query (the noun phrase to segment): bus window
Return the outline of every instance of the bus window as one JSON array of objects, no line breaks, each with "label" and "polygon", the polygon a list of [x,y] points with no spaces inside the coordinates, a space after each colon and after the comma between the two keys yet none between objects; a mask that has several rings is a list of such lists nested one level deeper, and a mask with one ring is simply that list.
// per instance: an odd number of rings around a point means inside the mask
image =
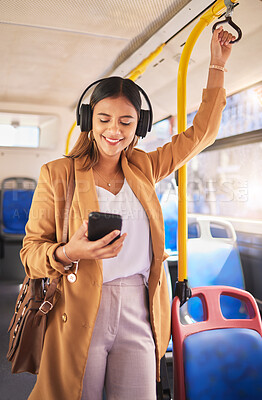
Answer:
[{"label": "bus window", "polygon": [[55,149],[57,144],[57,135],[59,120],[58,116],[45,114],[16,113],[8,112],[0,112],[0,147],[7,148],[18,148]]},{"label": "bus window", "polygon": [[261,201],[262,191],[261,182],[262,156],[262,86],[261,84],[232,96],[228,98],[227,106],[224,112],[218,138],[215,143],[188,163],[188,212],[193,213],[198,213],[250,219],[261,219],[262,211],[262,205]]},{"label": "bus window", "polygon": [[0,146],[7,147],[33,147],[37,148],[39,145],[39,140],[40,132],[39,127],[35,126],[18,126],[15,123],[11,124],[0,124]]}]

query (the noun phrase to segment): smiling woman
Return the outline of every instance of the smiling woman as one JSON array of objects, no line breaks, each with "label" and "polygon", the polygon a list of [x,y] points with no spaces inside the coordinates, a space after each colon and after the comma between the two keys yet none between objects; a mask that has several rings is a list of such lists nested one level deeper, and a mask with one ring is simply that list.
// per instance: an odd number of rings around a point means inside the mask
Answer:
[{"label": "smiling woman", "polygon": [[[108,398],[131,400],[142,397],[146,400],[156,399],[156,380],[160,381],[160,360],[165,353],[170,339],[170,301],[166,276],[163,263],[165,258],[164,245],[164,223],[160,205],[155,190],[155,184],[167,176],[213,142],[217,134],[225,101],[225,92],[223,88],[223,70],[210,68],[207,86],[203,94],[203,101],[191,127],[179,135],[173,135],[172,141],[154,151],[147,153],[134,147],[138,136],[143,137],[152,129],[152,108],[147,96],[141,88],[131,80],[118,77],[105,78],[97,82],[89,104],[82,104],[80,111],[78,102],[77,115],[81,130],[79,140],[67,158],[53,161],[43,166],[32,205],[21,255],[27,274],[33,278],[44,276],[53,277],[63,275],[60,285],[61,297],[48,323],[38,379],[29,400],[38,399],[45,394],[48,399],[56,399],[54,389],[62,399],[101,400],[104,384]],[[128,216],[123,222],[123,234],[115,230],[97,241],[88,240],[88,216],[91,211],[100,211]],[[211,50],[211,64],[224,66],[230,54],[232,35],[220,29],[213,34]],[[74,165],[75,191],[70,212],[68,243],[63,242],[61,218],[65,207],[66,189]],[[149,110],[141,109],[141,92],[147,102]],[[40,212],[46,213],[50,218],[32,218]],[[72,283],[67,276],[77,272],[77,278]],[[50,364],[55,365],[50,376]],[[73,367],[64,369],[64,365]]]},{"label": "smiling woman", "polygon": [[[14,1],[2,0],[0,6],[1,55],[0,96],[0,184],[11,177],[29,177],[38,181],[23,242],[6,241],[0,231],[0,332],[1,398],[40,400],[102,400],[102,384],[107,399],[128,400],[140,399],[155,400],[155,379],[160,380],[159,362],[169,342],[170,326],[170,293],[175,291],[177,269],[176,254],[162,262],[170,248],[175,251],[177,244],[177,222],[170,210],[176,211],[175,171],[186,162],[188,166],[188,211],[212,214],[211,219],[230,221],[236,230],[246,287],[258,300],[262,312],[262,173],[262,91],[252,91],[262,82],[262,67],[258,60],[262,50],[262,0],[159,0],[57,1],[35,0]],[[31,374],[11,376],[11,369],[5,357],[8,345],[4,340],[17,295],[17,282],[24,280],[24,269],[31,278],[61,277],[48,323],[39,374],[35,388]],[[186,108],[196,119],[187,119],[188,130],[178,137],[176,91],[181,69],[178,65],[200,21],[207,25],[196,42],[188,61]],[[88,241],[88,218],[91,211],[120,214],[122,218],[122,237],[111,246],[106,244],[108,237],[97,243]],[[226,5],[233,4],[232,20],[243,30],[243,38],[233,46],[230,62],[221,57],[220,50],[230,51],[230,46],[222,45],[228,34],[215,41],[210,54],[213,20],[223,21]],[[75,189],[69,216],[69,235],[64,243],[62,233],[63,217],[70,179],[75,174]],[[225,76],[227,96],[237,95],[234,101],[227,97],[228,108],[223,111],[222,128],[215,143],[199,156],[194,157],[215,138],[225,98],[221,82]],[[114,321],[121,321],[131,310],[121,344]],[[92,338],[113,340],[103,354]],[[203,93],[203,101],[197,113],[207,75],[212,77],[213,88],[207,87]],[[170,387],[173,383],[171,351],[167,357]],[[150,106],[139,86],[150,96],[154,116],[150,118]],[[210,245],[202,248],[204,259],[210,251]],[[73,261],[80,259],[78,268],[65,255]],[[141,357],[139,364],[134,356],[139,353]],[[223,29],[231,29],[228,24],[222,24]],[[170,286],[168,267],[173,281]],[[254,103],[257,94],[261,103]],[[142,338],[135,335],[143,330]],[[141,359],[150,352],[150,358]],[[106,360],[99,357],[107,353]],[[5,220],[2,212],[0,222]]]}]

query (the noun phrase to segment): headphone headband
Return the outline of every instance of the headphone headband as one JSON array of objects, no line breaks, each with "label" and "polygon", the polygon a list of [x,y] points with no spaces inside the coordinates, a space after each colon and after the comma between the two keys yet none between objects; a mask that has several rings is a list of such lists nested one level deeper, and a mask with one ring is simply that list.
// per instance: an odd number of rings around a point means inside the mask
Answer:
[{"label": "headphone headband", "polygon": [[[81,104],[83,99],[85,95],[91,87],[109,78],[103,78],[98,80],[97,80],[90,84],[83,92],[80,97],[76,110],[76,120],[78,126],[79,124],[82,131],[88,130],[87,127],[93,126],[90,120],[92,116],[92,111],[90,105],[86,104]],[[152,127],[153,117],[152,107],[149,99],[147,95],[143,89],[138,85],[134,82],[133,82],[136,86],[145,99],[150,110],[142,110],[141,108],[140,114],[141,112],[136,133],[137,136],[145,137],[147,132],[150,132]],[[83,119],[85,121],[82,124]],[[82,114],[85,113],[85,115]]]}]

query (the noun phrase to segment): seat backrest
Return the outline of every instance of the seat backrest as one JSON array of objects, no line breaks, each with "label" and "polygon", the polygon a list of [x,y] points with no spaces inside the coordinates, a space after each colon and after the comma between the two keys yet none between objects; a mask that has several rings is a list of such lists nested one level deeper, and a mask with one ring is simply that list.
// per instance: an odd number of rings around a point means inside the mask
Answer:
[{"label": "seat backrest", "polygon": [[[196,287],[214,285],[222,285],[236,287],[241,289],[245,288],[243,271],[239,252],[236,239],[236,234],[232,224],[228,221],[205,216],[198,216],[189,220],[189,233],[192,227],[197,232],[197,236],[188,240],[188,282],[190,287]],[[223,301],[223,308],[229,318],[246,318],[245,310],[239,306],[239,302],[236,299],[227,297]],[[201,309],[194,300],[188,304],[190,314],[197,320],[202,320]]]},{"label": "seat backrest", "polygon": [[[255,301],[251,294],[241,289],[223,286],[212,286],[192,289],[192,297],[197,297],[202,301],[204,320],[200,322],[190,323],[181,322],[180,315],[180,302],[177,296],[174,300],[172,306],[172,329],[174,364],[174,390],[178,400],[219,399],[239,399],[243,398],[260,399],[262,391],[262,325],[259,310]],[[248,319],[226,319],[221,310],[221,296],[227,296],[235,298],[244,303],[249,315]],[[246,397],[245,393],[250,394]]]},{"label": "seat backrest", "polygon": [[1,236],[4,238],[13,238],[13,239],[22,237],[25,233],[25,226],[28,219],[29,212],[31,205],[32,199],[36,185],[36,181],[34,179],[30,178],[11,177],[3,180],[1,187]]},{"label": "seat backrest", "polygon": [[164,221],[165,235],[165,247],[168,252],[172,252],[177,251],[177,235],[178,213],[178,189],[176,183],[173,178],[167,189],[163,194],[161,198],[160,203],[162,209]]}]

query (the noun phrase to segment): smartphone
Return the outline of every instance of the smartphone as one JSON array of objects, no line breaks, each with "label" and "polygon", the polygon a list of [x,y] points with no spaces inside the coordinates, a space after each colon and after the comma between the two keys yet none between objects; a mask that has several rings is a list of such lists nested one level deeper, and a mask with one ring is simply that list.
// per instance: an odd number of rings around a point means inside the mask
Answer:
[{"label": "smartphone", "polygon": [[[121,232],[122,226],[122,219],[121,215],[117,214],[113,214],[100,212],[90,212],[88,220],[88,240],[94,241],[100,239],[111,232],[115,230],[119,230]],[[116,237],[108,244],[112,243],[120,237],[121,233]]]}]

